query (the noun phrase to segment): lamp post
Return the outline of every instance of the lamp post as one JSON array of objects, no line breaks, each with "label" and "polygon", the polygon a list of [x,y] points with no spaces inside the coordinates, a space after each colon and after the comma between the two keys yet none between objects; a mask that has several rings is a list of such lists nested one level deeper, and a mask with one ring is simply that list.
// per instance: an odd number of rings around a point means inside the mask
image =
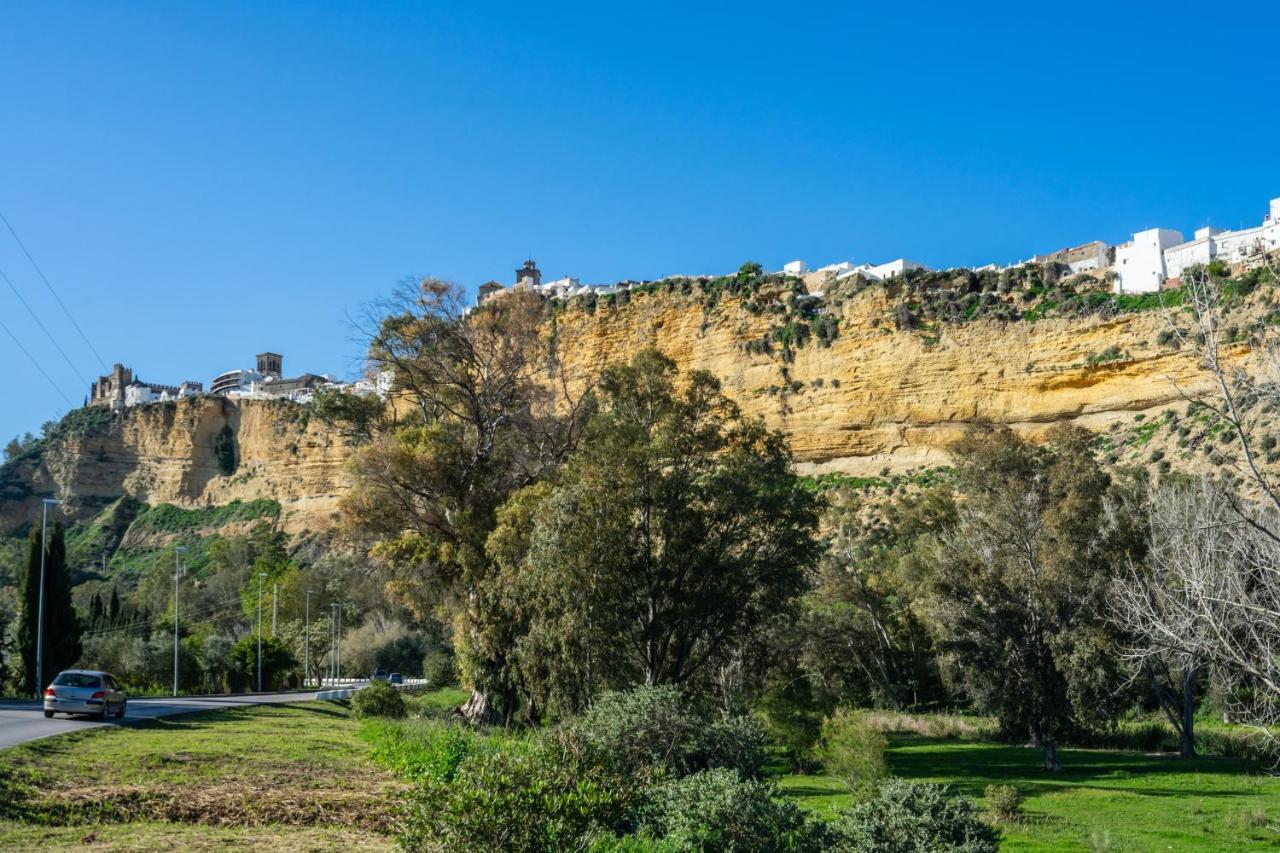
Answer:
[{"label": "lamp post", "polygon": [[312,594],[312,590],[308,588],[305,592],[304,617],[304,688],[309,682],[309,601]]},{"label": "lamp post", "polygon": [[38,604],[35,692],[38,700],[44,691],[42,666],[43,662],[43,642],[45,587],[45,575],[47,544],[47,514],[50,505],[61,504],[59,500],[45,498],[43,504],[40,573]]},{"label": "lamp post", "polygon": [[179,687],[179,605],[178,601],[179,591],[180,555],[188,549],[184,546],[178,545],[175,550],[174,599],[174,652],[173,675],[173,696],[177,698]]},{"label": "lamp post", "polygon": [[340,646],[341,626],[340,624],[341,612],[340,604],[335,602],[331,604],[331,612],[333,620],[333,636],[334,638],[333,647],[334,681],[340,681]]},{"label": "lamp post", "polygon": [[258,574],[259,583],[258,606],[257,668],[257,691],[262,693],[262,599],[263,591],[262,587],[263,579],[268,575],[264,572]]}]

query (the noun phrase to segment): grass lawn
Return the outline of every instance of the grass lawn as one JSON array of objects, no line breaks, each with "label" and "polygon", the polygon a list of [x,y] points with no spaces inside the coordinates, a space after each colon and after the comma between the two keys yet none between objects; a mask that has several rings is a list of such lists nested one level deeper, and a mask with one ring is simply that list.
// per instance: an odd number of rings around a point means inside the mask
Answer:
[{"label": "grass lawn", "polygon": [[123,727],[99,728],[35,741],[0,753],[0,847],[82,846],[81,839],[93,835],[90,849],[223,849],[236,846],[277,849],[389,849],[396,801],[406,785],[371,761],[370,746],[358,738],[358,727],[342,706],[329,703],[303,703],[292,705],[262,706],[139,721]]},{"label": "grass lawn", "polygon": [[[1021,824],[1004,825],[1003,851],[1095,850],[1100,851],[1223,851],[1280,849],[1280,779],[1258,772],[1255,765],[1240,759],[1206,758],[1189,761],[1135,752],[1065,749],[1059,752],[1065,770],[1052,774],[1042,771],[1039,750],[967,740],[929,738],[915,735],[891,737],[889,760],[893,774],[906,778],[946,783],[981,801],[987,784],[1012,784],[1024,792],[1026,817]],[[792,775],[779,780],[782,788],[805,806],[822,813],[850,803],[842,783],[829,777]]]}]

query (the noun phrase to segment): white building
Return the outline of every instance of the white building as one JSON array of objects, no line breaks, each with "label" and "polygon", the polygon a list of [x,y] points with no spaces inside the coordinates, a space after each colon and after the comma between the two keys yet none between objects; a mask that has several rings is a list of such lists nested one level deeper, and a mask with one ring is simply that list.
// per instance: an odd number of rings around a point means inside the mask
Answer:
[{"label": "white building", "polygon": [[1176,230],[1155,228],[1136,233],[1131,241],[1115,246],[1115,269],[1117,273],[1117,292],[1138,293],[1158,291],[1168,277],[1164,251],[1183,242],[1182,233]]},{"label": "white building", "polygon": [[903,258],[899,258],[884,264],[874,265],[869,268],[869,274],[879,280],[883,280],[895,277],[909,270],[918,269],[929,269],[923,265]]},{"label": "white building", "polygon": [[1165,260],[1168,276],[1172,278],[1180,278],[1185,270],[1192,265],[1206,265],[1215,259],[1231,265],[1242,264],[1280,248],[1280,198],[1270,200],[1269,209],[1260,225],[1250,228],[1232,231],[1218,228],[1206,227],[1197,230],[1192,240],[1167,249]]},{"label": "white building", "polygon": [[804,261],[797,259],[784,264],[782,271],[785,275],[800,276],[808,272],[807,266]]}]

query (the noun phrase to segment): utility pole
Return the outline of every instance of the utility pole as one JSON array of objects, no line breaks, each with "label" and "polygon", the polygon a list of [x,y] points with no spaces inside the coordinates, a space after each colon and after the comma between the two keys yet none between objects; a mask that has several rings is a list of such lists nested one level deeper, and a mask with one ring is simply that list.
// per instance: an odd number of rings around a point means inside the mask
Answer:
[{"label": "utility pole", "polygon": [[278,618],[278,583],[273,583],[273,607],[272,630],[272,635],[274,638],[277,634]]},{"label": "utility pole", "polygon": [[174,598],[174,652],[173,675],[173,696],[177,698],[179,687],[179,593],[180,555],[187,550],[185,546],[178,545],[175,549]]},{"label": "utility pole", "polygon": [[47,515],[49,506],[60,504],[59,500],[45,498],[43,502],[42,533],[41,540],[41,554],[38,605],[36,662],[36,682],[34,686],[37,700],[41,698],[44,690],[43,677],[43,633],[45,590],[45,573],[47,546]]},{"label": "utility pole", "polygon": [[308,588],[305,592],[304,619],[304,677],[303,686],[305,687],[309,682],[309,601],[312,594],[312,590]]},{"label": "utility pole", "polygon": [[259,583],[258,598],[257,665],[257,691],[262,693],[262,600],[263,590],[262,585],[267,573],[263,572],[258,574]]}]

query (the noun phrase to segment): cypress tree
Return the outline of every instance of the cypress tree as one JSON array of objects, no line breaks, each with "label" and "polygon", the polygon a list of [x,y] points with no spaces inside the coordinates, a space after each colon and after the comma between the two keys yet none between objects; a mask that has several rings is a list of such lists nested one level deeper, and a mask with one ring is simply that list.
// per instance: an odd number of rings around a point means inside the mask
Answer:
[{"label": "cypress tree", "polygon": [[112,625],[115,625],[121,614],[121,605],[117,590],[113,585],[109,606],[109,620]]},{"label": "cypress tree", "polygon": [[[45,556],[44,637],[44,651],[42,665],[42,680],[48,681],[61,670],[74,664],[81,655],[81,627],[71,602],[71,578],[66,562],[64,533],[61,523],[56,523],[49,537]],[[22,664],[22,687],[25,692],[34,693],[45,685],[36,684],[36,642],[38,633],[41,530],[34,527],[29,538],[28,559],[21,594],[23,612],[18,631],[19,652]]]},{"label": "cypress tree", "polygon": [[104,615],[104,608],[100,593],[95,592],[91,600],[90,611],[90,624],[97,627]]}]

